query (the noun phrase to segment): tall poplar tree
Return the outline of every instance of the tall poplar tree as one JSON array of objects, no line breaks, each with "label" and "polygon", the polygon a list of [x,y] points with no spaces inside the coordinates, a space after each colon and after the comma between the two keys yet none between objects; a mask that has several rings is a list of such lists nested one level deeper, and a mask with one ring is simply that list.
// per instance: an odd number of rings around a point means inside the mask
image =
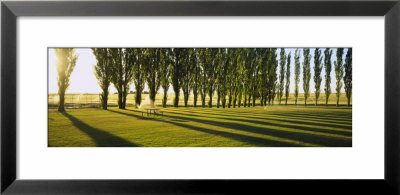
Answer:
[{"label": "tall poplar tree", "polygon": [[218,61],[218,49],[216,48],[212,48],[207,50],[208,52],[208,56],[209,60],[206,64],[207,85],[208,94],[209,98],[208,107],[210,108],[212,107],[212,103],[213,95],[215,91],[216,83],[216,68]]},{"label": "tall poplar tree", "polygon": [[280,68],[279,81],[278,96],[279,100],[279,104],[281,104],[281,102],[284,90],[285,82],[285,74],[286,56],[285,49],[283,48],[281,48],[280,53]]},{"label": "tall poplar tree", "polygon": [[288,100],[290,92],[290,79],[291,71],[290,67],[291,59],[291,53],[290,51],[287,57],[286,74],[285,92],[285,104],[287,105]]},{"label": "tall poplar tree", "polygon": [[325,89],[326,101],[326,105],[328,105],[329,99],[329,97],[331,93],[331,86],[330,88],[331,82],[331,72],[332,66],[331,61],[332,51],[330,48],[326,48],[324,51],[324,59],[325,77]]},{"label": "tall poplar tree", "polygon": [[174,48],[173,51],[174,54],[173,61],[171,64],[171,82],[173,89],[175,93],[174,102],[174,107],[178,107],[179,103],[179,99],[181,84],[180,79],[182,75],[182,61],[180,60],[180,56],[181,58],[183,52],[184,52],[182,48]]},{"label": "tall poplar tree", "polygon": [[70,84],[70,77],[76,65],[76,62],[79,56],[75,54],[75,49],[71,48],[56,48],[54,49],[57,59],[56,63],[57,75],[58,92],[59,98],[59,104],[58,111],[60,112],[64,112],[65,110],[64,106],[65,100],[65,94]]},{"label": "tall poplar tree", "polygon": [[310,94],[310,87],[311,71],[310,64],[311,58],[310,49],[308,48],[304,48],[303,51],[303,72],[303,86],[305,102],[305,106],[307,104],[307,100]]},{"label": "tall poplar tree", "polygon": [[160,80],[161,76],[160,71],[159,71],[162,58],[161,57],[161,49],[159,48],[148,48],[146,54],[147,54],[145,58],[146,65],[145,66],[146,80],[149,91],[149,94],[151,107],[154,107],[155,99],[157,93],[159,89],[161,83]]},{"label": "tall poplar tree", "polygon": [[336,61],[334,61],[335,68],[336,82],[336,95],[337,99],[336,106],[339,106],[339,97],[340,99],[342,85],[343,85],[341,80],[342,80],[344,72],[343,61],[342,62],[343,50],[345,49],[341,48],[338,48],[336,52]]},{"label": "tall poplar tree", "polygon": [[297,106],[299,91],[300,75],[300,53],[301,51],[297,48],[295,51],[295,57],[294,55],[295,63],[295,68],[294,66],[295,72],[295,90],[294,88],[295,96],[295,103]]},{"label": "tall poplar tree", "polygon": [[160,83],[163,90],[163,93],[162,106],[165,108],[167,105],[168,91],[170,84],[169,80],[170,76],[170,65],[171,61],[172,49],[170,48],[165,48],[161,49],[161,58],[162,56],[159,72],[160,70]]},{"label": "tall poplar tree", "polygon": [[188,101],[190,93],[192,88],[191,89],[192,84],[191,83],[193,79],[193,74],[194,64],[191,58],[195,57],[194,56],[194,50],[190,48],[182,48],[178,59],[182,65],[182,70],[180,79],[181,87],[183,92],[184,98],[184,106],[187,107],[188,105]]},{"label": "tall poplar tree", "polygon": [[190,62],[193,66],[193,75],[191,83],[191,87],[193,91],[194,100],[193,101],[193,106],[196,107],[197,105],[197,103],[199,92],[201,89],[201,69],[199,59],[200,49],[196,48],[195,48],[190,59]]},{"label": "tall poplar tree", "polygon": [[318,48],[316,48],[314,52],[314,74],[315,92],[315,105],[318,105],[318,100],[320,95],[320,91],[322,78],[321,79],[322,65],[322,59],[321,50]]},{"label": "tall poplar tree", "polygon": [[207,65],[209,62],[208,53],[209,53],[207,48],[200,48],[199,55],[200,73],[200,82],[201,80],[200,89],[199,88],[201,97],[202,107],[206,107],[206,103],[207,87],[208,80],[207,75]]},{"label": "tall poplar tree", "polygon": [[102,109],[107,110],[107,106],[109,91],[109,87],[111,83],[111,73],[112,69],[109,56],[108,55],[108,49],[106,48],[92,48],[93,53],[96,58],[96,64],[94,67],[94,72],[96,77],[98,81],[98,83],[102,91],[101,95],[100,93],[100,98]]},{"label": "tall poplar tree", "polygon": [[132,67],[133,75],[133,82],[135,86],[135,103],[137,108],[141,105],[142,97],[142,93],[144,89],[145,83],[145,76],[146,78],[145,69],[145,55],[146,49],[144,48],[133,48],[131,51],[133,54],[136,61],[135,62]]},{"label": "tall poplar tree", "polygon": [[347,100],[347,105],[350,106],[351,97],[352,93],[352,48],[348,48],[346,55],[344,67],[345,71],[344,80],[344,86],[346,94]]}]

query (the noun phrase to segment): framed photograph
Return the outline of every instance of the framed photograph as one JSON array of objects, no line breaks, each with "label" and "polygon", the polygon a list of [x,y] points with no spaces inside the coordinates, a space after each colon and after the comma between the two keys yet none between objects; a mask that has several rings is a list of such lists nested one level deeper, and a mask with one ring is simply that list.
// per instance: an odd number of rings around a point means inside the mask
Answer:
[{"label": "framed photograph", "polygon": [[7,194],[35,193],[44,194],[89,194],[93,193],[114,194],[161,194],[165,193],[212,194],[250,193],[276,191],[283,193],[339,194],[344,189],[351,193],[375,192],[382,194],[396,194],[400,192],[399,182],[398,83],[398,57],[400,10],[398,1],[264,1],[1,1],[1,124],[1,192]]}]

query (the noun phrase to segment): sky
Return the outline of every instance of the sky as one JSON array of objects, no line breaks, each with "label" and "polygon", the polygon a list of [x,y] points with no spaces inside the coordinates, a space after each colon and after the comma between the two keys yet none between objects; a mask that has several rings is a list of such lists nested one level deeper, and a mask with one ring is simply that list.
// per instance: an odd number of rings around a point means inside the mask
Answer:
[{"label": "sky", "polygon": [[[76,48],[75,52],[78,56],[77,63],[71,75],[69,88],[67,89],[66,93],[101,93],[101,89],[94,74],[94,67],[96,63],[96,60],[90,48]],[[48,57],[48,93],[58,93],[57,79],[56,62],[57,59],[53,48],[49,48]],[[294,93],[294,58],[295,48],[285,48],[286,55],[291,51],[291,62],[290,89],[290,93]],[[333,52],[331,58],[332,63],[331,80],[331,92],[335,94],[336,82],[334,67],[334,62],[336,59],[336,48],[332,48]],[[310,53],[312,57],[311,62],[311,70],[310,91],[312,94],[315,90],[313,76],[314,78],[314,54],[315,48],[310,48]],[[300,55],[301,68],[300,81],[299,85],[300,93],[303,93],[302,69],[303,55],[302,49]],[[325,80],[324,82],[325,72],[324,67],[321,74],[322,79],[321,88],[321,93],[324,93]],[[116,90],[112,83],[109,89],[110,93],[115,93]],[[280,54],[280,48],[277,51],[277,59],[279,62]],[[168,93],[172,94],[174,89],[170,86]],[[131,92],[135,90],[134,83],[130,87]],[[344,62],[347,49],[344,49],[343,60]],[[324,57],[323,52],[325,48],[322,48],[321,53]],[[143,91],[148,91],[147,85]],[[162,93],[162,89],[160,88],[158,93]],[[344,88],[342,86],[342,92],[344,92]]]}]

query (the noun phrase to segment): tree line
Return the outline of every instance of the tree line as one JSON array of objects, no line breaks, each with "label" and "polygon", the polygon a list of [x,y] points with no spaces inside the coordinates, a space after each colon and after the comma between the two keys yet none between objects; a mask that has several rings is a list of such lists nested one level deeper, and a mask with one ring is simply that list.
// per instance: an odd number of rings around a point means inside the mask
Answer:
[{"label": "tree line", "polygon": [[[193,106],[213,107],[213,95],[217,95],[216,107],[245,107],[256,106],[256,99],[260,100],[261,106],[274,104],[276,98],[280,105],[284,96],[286,105],[289,93],[292,53],[286,54],[285,49],[271,48],[93,48],[92,50],[97,62],[94,68],[94,72],[102,91],[100,97],[102,108],[107,110],[107,106],[110,84],[114,85],[118,94],[118,107],[124,110],[130,85],[133,83],[135,87],[135,101],[137,108],[141,103],[145,83],[148,86],[150,101],[155,102],[157,92],[162,88],[162,106],[167,107],[168,90],[171,86],[175,93],[173,106],[178,107],[181,91],[183,92],[184,107],[188,106],[189,96],[193,94]],[[352,87],[352,48],[348,49],[344,60],[343,56],[344,48],[338,48],[336,52],[336,59],[333,64],[336,78],[336,93],[337,101],[335,105],[339,106],[339,100],[343,83],[349,107]],[[333,50],[326,47],[322,55],[321,48],[315,48],[314,53],[314,63],[315,105],[318,105],[318,101],[321,91],[321,72],[325,70],[325,81],[324,92],[326,96],[326,105],[331,93],[331,78],[332,65],[331,58]],[[298,104],[300,76],[301,68],[303,73],[304,105],[310,95],[311,65],[311,57],[310,48],[295,49],[294,58],[295,104]],[[59,88],[60,102],[59,110],[63,111],[64,95],[69,83],[69,77],[75,65],[78,56],[74,54],[74,49],[66,48],[55,49],[57,57],[58,84]],[[196,105],[199,97],[202,105]],[[300,62],[301,52],[304,60]],[[208,95],[208,102],[205,101]]]}]

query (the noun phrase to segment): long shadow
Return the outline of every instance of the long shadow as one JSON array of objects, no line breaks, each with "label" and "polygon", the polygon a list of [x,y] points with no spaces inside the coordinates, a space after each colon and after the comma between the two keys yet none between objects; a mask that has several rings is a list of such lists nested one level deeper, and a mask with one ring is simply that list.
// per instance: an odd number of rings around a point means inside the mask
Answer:
[{"label": "long shadow", "polygon": [[[164,115],[164,117],[175,118],[197,122],[210,125],[231,129],[247,132],[261,134],[283,138],[290,139],[313,144],[328,146],[334,146],[338,147],[351,146],[351,139],[345,139],[336,137],[332,137],[321,135],[309,134],[302,132],[295,132],[279,130],[262,127],[256,127],[243,124],[231,123],[215,121],[188,117],[180,116]],[[276,124],[271,124],[272,127]]]},{"label": "long shadow", "polygon": [[[253,144],[257,146],[264,146],[285,147],[295,147],[304,146],[303,144],[299,144],[283,142],[280,141],[272,140],[261,138],[251,136],[243,135],[227,132],[209,129],[207,128],[199,127],[191,125],[185,124],[180,123],[169,120],[165,120],[157,118],[151,119],[153,120],[166,123],[167,123],[185,128],[191,130],[199,131],[202,132],[219,136],[233,139],[246,143]],[[128,116],[135,117],[139,117],[136,115],[118,111],[112,111],[112,112]],[[164,116],[164,117],[173,118],[175,118],[165,115]],[[132,110],[128,110],[133,112],[137,112],[139,111]],[[184,121],[193,121],[189,119],[187,120]]]},{"label": "long shadow", "polygon": [[[192,113],[198,113],[200,117],[201,116],[207,115],[207,117],[210,117],[210,115],[217,116],[232,117],[236,117],[234,120],[236,120],[237,120],[237,117],[244,117],[251,119],[260,120],[272,120],[276,121],[285,122],[295,123],[309,125],[319,126],[323,126],[335,128],[351,129],[351,126],[347,126],[339,124],[326,124],[332,122],[337,122],[335,121],[327,121],[313,120],[320,122],[320,123],[313,122],[312,120],[304,121],[297,121],[304,118],[296,117],[285,117],[274,115],[277,116],[273,118],[269,118],[264,115],[264,117],[244,116],[239,114],[237,115],[232,114],[214,113],[206,113],[195,111],[190,111],[191,114]],[[189,111],[183,111],[179,113],[185,112],[183,113],[188,113]],[[229,120],[233,120],[233,119],[232,118],[228,118]],[[219,117],[212,117],[215,118],[221,118]],[[295,119],[295,121],[289,119]],[[275,118],[278,117],[280,118]]]},{"label": "long shadow", "polygon": [[[261,121],[247,120],[242,118],[240,119],[234,118],[236,119],[231,118],[217,117],[207,117],[210,118],[226,120],[230,120],[234,122],[241,121],[242,122],[257,124],[266,125],[270,126],[288,128],[302,130],[316,132],[326,133],[330,134],[335,135],[352,136],[352,132],[330,130],[308,127],[300,126],[296,125],[282,124],[272,123],[265,121]],[[176,114],[182,114],[191,117],[201,117],[202,115],[191,114],[183,113],[173,113]],[[308,133],[302,132],[292,132],[295,133],[307,134]],[[240,124],[234,123],[236,127],[238,124],[239,126],[244,124]],[[283,122],[288,122],[290,121],[280,120]],[[251,128],[256,128],[254,127],[248,126]],[[270,120],[274,120],[276,119],[272,119]]]},{"label": "long shadow", "polygon": [[61,113],[66,117],[72,122],[74,126],[80,130],[85,133],[94,140],[96,146],[101,147],[138,147],[139,145],[133,143],[127,140],[112,134],[100,129],[92,127],[66,112]]},{"label": "long shadow", "polygon": [[[281,138],[294,140],[296,141],[314,144],[319,145],[337,147],[346,147],[352,145],[351,139],[346,139],[342,138],[311,134],[307,134],[303,132],[298,132],[284,131],[273,129],[266,128],[262,127],[256,127],[242,124],[222,122],[201,119],[181,116],[174,116],[165,114],[164,117],[189,121],[192,121],[205,124],[210,125],[236,130],[247,132],[255,133],[269,136],[273,136]],[[240,135],[232,133],[222,131],[217,131],[227,135],[231,135],[236,137]],[[206,129],[211,133],[217,130]],[[172,122],[170,121],[162,120],[165,122]],[[136,112],[132,110],[128,111]],[[126,113],[120,113],[126,115]],[[181,123],[180,126],[184,126]],[[239,136],[244,136],[243,134]],[[184,125],[185,127],[188,125]]]},{"label": "long shadow", "polygon": [[352,122],[351,116],[348,117],[350,118],[344,118],[346,119],[341,118],[329,117],[324,117],[322,113],[321,114],[320,116],[316,115],[311,115],[299,113],[275,113],[271,115],[273,115],[285,117],[304,118],[302,119],[316,119],[328,121],[334,122],[341,121],[341,122],[351,124]]},{"label": "long shadow", "polygon": [[[315,112],[310,113],[298,112],[283,112],[283,114],[299,115],[307,117],[313,117],[313,119],[317,119],[333,121],[334,122],[338,120],[349,122],[351,122],[351,114],[345,114],[347,113],[341,114],[332,114],[323,112],[319,112],[315,113]],[[203,110],[198,112],[205,113],[219,113],[232,114],[246,116],[264,116],[264,115],[260,113],[246,112],[235,112],[231,111],[219,110],[215,109],[217,110]],[[276,111],[278,112],[273,114],[279,114],[282,112],[280,111]]]}]

